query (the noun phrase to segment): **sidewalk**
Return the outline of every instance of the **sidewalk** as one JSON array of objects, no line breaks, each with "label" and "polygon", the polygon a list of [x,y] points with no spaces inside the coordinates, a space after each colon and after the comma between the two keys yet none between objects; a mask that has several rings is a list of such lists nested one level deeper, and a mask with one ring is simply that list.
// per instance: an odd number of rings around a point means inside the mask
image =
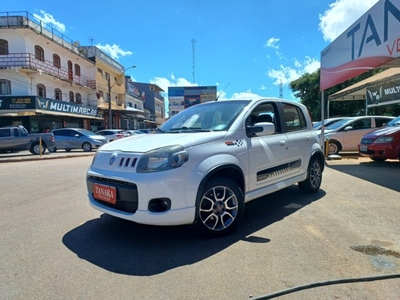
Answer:
[{"label": "sidewalk", "polygon": [[54,153],[50,153],[47,151],[41,155],[32,155],[29,151],[25,151],[10,153],[0,153],[0,164],[3,163],[13,162],[30,161],[37,160],[52,159],[69,158],[73,157],[92,156],[95,154],[95,151],[89,152],[85,152],[82,150],[71,150],[69,153],[64,150],[60,150]]}]

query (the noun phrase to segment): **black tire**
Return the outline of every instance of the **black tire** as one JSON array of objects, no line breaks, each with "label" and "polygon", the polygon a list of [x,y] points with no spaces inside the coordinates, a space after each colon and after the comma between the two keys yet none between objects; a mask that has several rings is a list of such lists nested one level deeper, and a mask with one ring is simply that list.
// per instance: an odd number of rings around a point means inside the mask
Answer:
[{"label": "black tire", "polygon": [[44,154],[46,150],[46,147],[43,143],[40,148],[40,143],[36,142],[31,145],[31,147],[30,152],[35,155],[37,155]]},{"label": "black tire", "polygon": [[303,181],[298,183],[299,188],[304,192],[309,193],[316,193],[319,189],[321,185],[322,181],[322,175],[323,167],[322,163],[320,159],[313,157],[315,158],[312,158],[309,164],[307,173],[307,179]]},{"label": "black tire", "polygon": [[203,236],[215,238],[229,234],[239,223],[244,211],[244,197],[243,193],[236,183],[230,179],[225,177],[219,177],[211,179],[207,182],[202,190],[196,204],[196,213],[195,220],[193,224],[194,229]]},{"label": "black tire", "polygon": [[84,152],[88,152],[92,151],[92,147],[90,143],[86,142],[82,144],[82,148]]},{"label": "black tire", "polygon": [[328,155],[336,155],[340,152],[342,148],[340,143],[338,141],[332,140],[333,141],[329,141],[328,146]]},{"label": "black tire", "polygon": [[47,150],[51,153],[53,153],[57,152],[57,148],[55,147],[51,147]]},{"label": "black tire", "polygon": [[371,157],[371,161],[372,160],[375,162],[379,162],[377,163],[381,162],[385,162],[386,160],[386,158]]}]

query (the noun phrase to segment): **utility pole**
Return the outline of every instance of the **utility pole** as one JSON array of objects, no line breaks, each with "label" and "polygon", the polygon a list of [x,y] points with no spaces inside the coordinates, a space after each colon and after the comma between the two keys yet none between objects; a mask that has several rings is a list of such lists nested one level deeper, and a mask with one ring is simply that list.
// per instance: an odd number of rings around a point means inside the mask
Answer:
[{"label": "utility pole", "polygon": [[112,128],[112,114],[111,97],[111,90],[110,77],[111,77],[109,74],[108,79],[108,119],[107,128],[110,129]]},{"label": "utility pole", "polygon": [[191,40],[192,44],[192,54],[193,58],[192,67],[193,83],[194,85],[195,83],[195,46],[196,40],[194,39]]}]

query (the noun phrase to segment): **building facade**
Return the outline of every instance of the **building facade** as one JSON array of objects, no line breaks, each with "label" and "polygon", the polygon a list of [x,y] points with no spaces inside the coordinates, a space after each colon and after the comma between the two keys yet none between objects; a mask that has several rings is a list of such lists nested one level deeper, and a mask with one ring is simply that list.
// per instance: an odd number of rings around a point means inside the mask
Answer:
[{"label": "building facade", "polygon": [[197,104],[210,101],[215,101],[217,98],[217,90],[216,86],[185,86],[181,87],[168,87],[169,112],[169,118],[175,115],[186,108],[191,106]]},{"label": "building facade", "polygon": [[69,127],[82,128],[94,131],[104,128],[124,128],[131,129],[154,128],[164,117],[164,99],[160,92],[164,90],[153,84],[137,83],[125,79],[125,71],[136,66],[126,68],[95,46],[83,46],[64,35],[27,12],[0,12],[0,126],[9,125],[23,125],[30,132],[40,132],[47,128],[53,129]]},{"label": "building facade", "polygon": [[103,120],[102,112],[97,108],[95,69],[94,63],[79,53],[77,44],[60,33],[44,24],[28,13],[24,15],[0,14],[0,125],[23,125],[31,132],[40,132],[45,128],[78,127],[90,129],[91,121]]},{"label": "building facade", "polygon": [[144,108],[147,112],[144,120],[141,128],[154,128],[162,124],[165,120],[165,102],[163,94],[164,90],[156,84],[151,84],[138,82],[134,82],[135,86],[145,93]]}]

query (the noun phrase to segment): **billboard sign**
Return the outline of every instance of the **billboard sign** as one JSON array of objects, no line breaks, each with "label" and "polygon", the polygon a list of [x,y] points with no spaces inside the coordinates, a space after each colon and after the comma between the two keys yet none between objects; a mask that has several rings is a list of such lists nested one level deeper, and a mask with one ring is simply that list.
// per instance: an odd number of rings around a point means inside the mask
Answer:
[{"label": "billboard sign", "polygon": [[321,52],[320,87],[321,91],[367,71],[380,66],[396,58],[400,57],[400,0],[380,0],[376,4],[335,40]]},{"label": "billboard sign", "polygon": [[400,103],[400,81],[394,82],[389,82],[379,85],[372,87],[367,87],[366,92],[367,106],[370,107],[392,104],[396,103]]}]

